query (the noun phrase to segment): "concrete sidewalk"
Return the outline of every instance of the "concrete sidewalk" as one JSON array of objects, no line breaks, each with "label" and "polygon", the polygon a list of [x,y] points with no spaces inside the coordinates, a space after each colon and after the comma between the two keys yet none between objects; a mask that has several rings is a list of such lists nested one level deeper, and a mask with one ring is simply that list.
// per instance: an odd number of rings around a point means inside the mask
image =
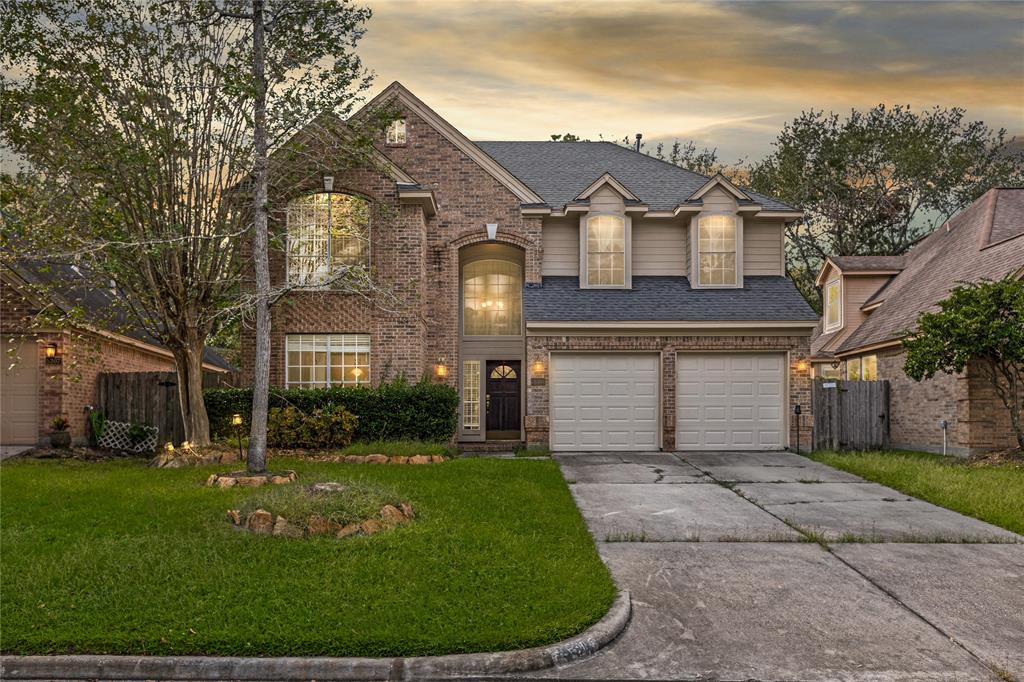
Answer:
[{"label": "concrete sidewalk", "polygon": [[1024,547],[1019,536],[790,453],[621,454],[558,456],[558,461],[603,556],[620,586],[633,594],[633,621],[619,640],[592,658],[545,673],[542,677],[565,679],[864,680],[1024,680]]}]

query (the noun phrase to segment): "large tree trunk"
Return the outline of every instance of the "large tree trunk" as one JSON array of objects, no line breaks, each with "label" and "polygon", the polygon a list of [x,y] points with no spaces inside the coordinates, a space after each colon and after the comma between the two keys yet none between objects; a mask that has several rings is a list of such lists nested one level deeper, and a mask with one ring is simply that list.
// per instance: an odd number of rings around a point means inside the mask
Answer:
[{"label": "large tree trunk", "polygon": [[268,219],[267,202],[268,188],[267,165],[266,86],[264,67],[264,13],[263,0],[253,0],[253,77],[255,93],[254,120],[254,211],[253,258],[255,277],[256,311],[253,399],[248,457],[248,471],[258,473],[266,470],[266,437],[269,383],[271,321],[269,307],[270,285],[268,243]]},{"label": "large tree trunk", "polygon": [[200,341],[174,352],[179,391],[179,399],[185,434],[185,440],[197,446],[205,446],[210,444],[209,421],[203,398],[203,380],[202,361],[205,345]]}]

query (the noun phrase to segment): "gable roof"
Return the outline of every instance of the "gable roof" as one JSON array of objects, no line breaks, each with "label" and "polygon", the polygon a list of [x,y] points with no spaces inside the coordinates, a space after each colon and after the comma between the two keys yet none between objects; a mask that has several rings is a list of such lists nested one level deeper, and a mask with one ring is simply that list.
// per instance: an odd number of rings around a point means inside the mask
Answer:
[{"label": "gable roof", "polygon": [[359,116],[361,112],[368,111],[389,101],[396,100],[425,121],[509,190],[523,203],[530,204],[543,203],[543,199],[539,196],[519,178],[502,166],[459,131],[418,98],[398,81],[394,81],[354,115]]},{"label": "gable roof", "polygon": [[[686,202],[713,179],[611,142],[483,141],[475,144],[538,194],[544,203],[554,207],[561,207],[571,203],[598,178],[607,173],[631,190],[654,211],[669,211]],[[797,212],[792,206],[751,191],[741,190],[766,210]]]},{"label": "gable roof", "polygon": [[[76,266],[64,263],[19,262],[4,266],[5,278],[14,280],[16,289],[28,284],[29,290],[19,292],[31,298],[40,290],[44,291],[47,299],[65,313],[79,308],[85,316],[84,324],[92,329],[116,334],[149,345],[166,352],[171,352],[145,330],[130,323],[128,313],[111,292],[88,285]],[[214,349],[207,346],[204,350],[203,363],[210,369],[225,371],[238,370]]]},{"label": "gable roof", "polygon": [[831,267],[845,275],[870,274],[896,274],[904,268],[905,256],[829,256],[822,265],[816,280],[816,285],[821,287],[825,275]]},{"label": "gable roof", "polygon": [[985,279],[1000,279],[1012,273],[1024,276],[1024,188],[996,188],[989,191],[962,212],[937,229],[905,255],[904,268],[885,288],[885,293],[880,305],[834,351],[840,355],[853,353],[865,348],[897,340],[912,329],[920,313],[934,308],[961,282]]},{"label": "gable roof", "polygon": [[589,199],[597,190],[606,185],[610,186],[626,200],[636,202],[641,201],[631,190],[620,182],[611,173],[605,173],[579,194],[575,199],[580,200]]}]

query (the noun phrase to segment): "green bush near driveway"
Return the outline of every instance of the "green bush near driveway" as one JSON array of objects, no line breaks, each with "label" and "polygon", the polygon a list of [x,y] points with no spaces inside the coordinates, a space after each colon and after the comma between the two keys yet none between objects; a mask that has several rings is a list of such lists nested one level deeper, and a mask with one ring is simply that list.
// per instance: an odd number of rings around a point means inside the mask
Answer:
[{"label": "green bush near driveway", "polygon": [[615,588],[554,461],[459,459],[433,466],[376,466],[275,458],[272,467],[296,469],[300,486],[318,481],[354,481],[392,491],[415,508],[414,522],[370,537],[291,539],[234,531],[224,514],[262,489],[212,489],[202,483],[218,466],[149,470],[140,462],[8,461],[0,469],[0,543],[0,600],[3,612],[0,649],[8,654],[143,654],[401,656],[513,649],[550,643],[580,632],[601,618],[614,600]]},{"label": "green bush near driveway", "polygon": [[929,502],[990,523],[1020,534],[1024,534],[1024,470],[1011,465],[999,466],[976,466],[958,458],[926,453],[902,451],[839,452],[830,451],[819,451],[809,455],[812,459],[876,482]]},{"label": "green bush near driveway", "polygon": [[[269,398],[271,408],[293,407],[305,414],[329,406],[346,409],[358,418],[353,437],[355,441],[402,439],[449,442],[455,433],[459,395],[451,386],[426,381],[413,384],[402,381],[395,381],[375,387],[337,387],[317,389],[272,389]],[[234,438],[235,434],[230,422],[233,414],[241,414],[248,421],[252,403],[252,390],[248,388],[233,389],[209,389],[204,392],[204,400],[209,416],[211,435],[214,439]]]}]

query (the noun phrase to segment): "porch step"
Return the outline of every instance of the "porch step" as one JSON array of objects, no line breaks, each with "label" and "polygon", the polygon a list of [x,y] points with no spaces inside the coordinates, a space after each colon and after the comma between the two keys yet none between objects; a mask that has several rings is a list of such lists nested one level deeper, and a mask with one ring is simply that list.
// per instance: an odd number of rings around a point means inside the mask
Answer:
[{"label": "porch step", "polygon": [[481,454],[504,453],[511,453],[525,445],[524,441],[516,439],[510,440],[492,440],[481,442],[461,442],[457,443],[460,450],[466,455]]}]

